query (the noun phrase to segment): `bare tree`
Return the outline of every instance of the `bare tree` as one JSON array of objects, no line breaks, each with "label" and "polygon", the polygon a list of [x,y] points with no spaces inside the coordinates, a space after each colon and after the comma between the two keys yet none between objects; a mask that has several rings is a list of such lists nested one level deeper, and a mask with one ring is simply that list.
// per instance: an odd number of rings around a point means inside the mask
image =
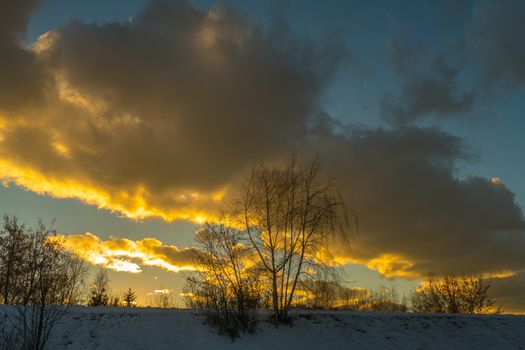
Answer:
[{"label": "bare tree", "polygon": [[15,302],[14,289],[18,283],[16,279],[22,275],[23,262],[29,238],[24,224],[20,224],[16,216],[11,217],[6,214],[4,217],[3,229],[0,233],[0,292],[4,304],[9,304]]},{"label": "bare tree", "polygon": [[302,292],[304,295],[304,306],[308,307],[324,309],[348,309],[358,311],[391,312],[406,312],[408,308],[405,298],[401,297],[394,286],[387,287],[381,286],[376,290],[371,290],[360,288],[353,288],[345,286],[338,282],[330,279],[318,280],[309,279],[302,281]]},{"label": "bare tree", "polygon": [[173,296],[173,292],[170,288],[169,290],[163,290],[159,293],[155,293],[154,304],[156,307],[165,308],[170,308],[174,306]]},{"label": "bare tree", "polygon": [[258,257],[261,266],[270,283],[274,316],[277,321],[286,321],[299,282],[303,278],[316,278],[308,275],[308,271],[326,271],[334,268],[330,255],[330,240],[346,241],[349,227],[348,215],[349,211],[346,207],[333,180],[324,178],[321,173],[319,159],[314,160],[307,166],[301,164],[294,158],[284,167],[268,167],[264,165],[254,167],[243,191],[238,206],[242,220],[241,226],[247,235],[248,241]]},{"label": "bare tree", "polygon": [[[43,349],[50,335],[57,323],[67,311],[70,305],[75,302],[80,294],[80,289],[85,271],[83,261],[62,249],[59,241],[54,238],[54,231],[39,221],[37,229],[26,229],[24,225],[18,225],[16,219],[5,218],[11,232],[17,231],[17,236],[23,240],[22,250],[16,253],[16,266],[11,270],[17,272],[16,276],[11,276],[11,281],[7,301],[16,305],[17,317],[11,321],[18,349]],[[12,248],[13,244],[6,247]]]},{"label": "bare tree", "polygon": [[109,306],[115,307],[119,307],[123,306],[123,303],[119,294],[115,294],[109,297],[108,307]]},{"label": "bare tree", "polygon": [[335,308],[338,304],[339,299],[338,292],[339,286],[336,282],[328,280],[305,280],[301,285],[305,295],[305,305],[312,308],[329,309]]},{"label": "bare tree", "polygon": [[360,295],[354,299],[350,306],[350,308],[357,311],[378,312],[406,312],[408,309],[405,296],[400,297],[395,287],[393,286],[388,287],[384,286],[380,286],[377,290],[368,291],[365,293]]},{"label": "bare tree", "polygon": [[199,231],[196,238],[205,253],[198,258],[197,265],[201,271],[188,278],[185,290],[187,304],[192,307],[203,308],[208,311],[209,320],[211,324],[218,327],[221,332],[226,332],[233,337],[237,335],[239,331],[251,331],[256,323],[256,315],[255,310],[261,306],[263,292],[254,269],[251,249],[242,244],[243,237],[241,232],[224,224],[215,224],[207,223],[204,228]]},{"label": "bare tree", "polygon": [[110,301],[109,294],[108,296],[109,288],[109,279],[106,269],[101,268],[98,272],[91,286],[90,291],[91,295],[88,304],[90,306],[108,306]]},{"label": "bare tree", "polygon": [[412,306],[415,312],[456,313],[479,313],[500,312],[499,308],[496,308],[496,300],[489,295],[490,283],[481,276],[477,277],[467,277],[459,278],[452,275],[444,275],[438,278],[430,274],[427,278],[414,293],[412,297]]}]

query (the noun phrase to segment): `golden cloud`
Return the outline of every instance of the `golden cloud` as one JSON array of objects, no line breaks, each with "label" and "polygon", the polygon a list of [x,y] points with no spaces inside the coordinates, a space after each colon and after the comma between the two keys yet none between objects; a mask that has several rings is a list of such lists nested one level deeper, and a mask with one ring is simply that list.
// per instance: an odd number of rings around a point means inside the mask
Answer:
[{"label": "golden cloud", "polygon": [[[33,46],[11,43],[14,52],[28,56],[27,65],[10,69],[16,72],[36,72],[34,76],[12,79],[23,85],[34,86],[39,92],[19,97],[28,103],[25,108],[4,110],[0,96],[0,177],[4,183],[13,183],[35,192],[62,198],[77,198],[91,205],[110,210],[135,219],[158,217],[168,221],[181,219],[201,222],[214,216],[229,186],[256,160],[275,159],[292,150],[296,137],[301,138],[314,113],[318,111],[317,98],[329,75],[323,70],[334,68],[332,62],[310,67],[297,64],[297,59],[312,61],[322,60],[324,55],[307,49],[298,49],[296,40],[291,42],[265,31],[239,11],[229,5],[202,10],[186,2],[176,2],[150,2],[127,22],[102,25],[92,25],[78,21],[41,35]],[[20,94],[26,90],[10,88]]]},{"label": "golden cloud", "polygon": [[158,267],[172,272],[187,271],[194,271],[198,269],[197,259],[201,253],[198,249],[192,248],[187,248],[181,249],[175,246],[169,245],[165,245],[159,240],[152,238],[147,238],[135,241],[123,238],[110,237],[109,239],[104,241],[95,235],[89,232],[82,235],[61,235],[52,237],[53,240],[60,243],[65,249],[74,253],[78,256],[95,265],[99,265],[112,270],[134,273],[140,273],[143,266]]},{"label": "golden cloud", "polygon": [[[167,221],[188,220],[200,223],[214,216],[230,184],[257,159],[273,158],[294,143],[289,134],[298,134],[308,122],[323,78],[314,70],[303,69],[295,64],[296,54],[308,56],[309,52],[296,52],[292,55],[273,50],[275,37],[266,33],[231,6],[221,6],[208,10],[201,10],[185,2],[149,2],[142,11],[125,23],[96,26],[80,22],[72,23],[41,35],[33,45],[23,44],[2,35],[1,31],[11,29],[0,26],[0,40],[8,40],[14,59],[0,62],[9,71],[23,75],[12,79],[22,86],[0,87],[0,179],[5,185],[12,183],[34,192],[60,198],[76,198],[86,203],[135,219],[159,217]],[[123,41],[108,33],[115,30],[125,37]],[[26,104],[8,104],[16,98]],[[23,29],[21,23],[12,23],[19,30]],[[270,139],[262,130],[273,133]],[[159,44],[151,50],[152,41]],[[24,72],[35,73],[25,77]]]},{"label": "golden cloud", "polygon": [[[172,194],[168,205],[157,206],[150,201],[150,195],[145,187],[141,186],[131,189],[114,192],[108,189],[73,178],[48,176],[12,161],[0,158],[0,176],[3,185],[7,187],[11,183],[41,195],[48,195],[58,198],[69,198],[80,199],[86,203],[92,205],[118,213],[132,219],[143,219],[149,217],[159,217],[167,221],[181,220],[189,220],[197,223],[201,223],[216,216],[217,208],[224,195],[225,189],[209,194],[202,194],[197,192]],[[53,143],[53,147],[57,149],[58,153],[64,154],[69,152],[65,145],[58,143]]]},{"label": "golden cloud", "polygon": [[384,254],[376,258],[370,260],[366,262],[366,266],[371,269],[379,272],[383,276],[389,278],[400,277],[410,279],[415,279],[421,277],[420,273],[412,270],[414,264],[410,261],[400,256],[392,254]]}]

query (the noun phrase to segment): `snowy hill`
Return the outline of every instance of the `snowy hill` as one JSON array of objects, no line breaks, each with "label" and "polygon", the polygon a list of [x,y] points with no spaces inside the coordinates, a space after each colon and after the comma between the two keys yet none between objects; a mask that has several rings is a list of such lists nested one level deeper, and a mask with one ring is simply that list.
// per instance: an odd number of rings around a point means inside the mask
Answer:
[{"label": "snowy hill", "polygon": [[243,349],[395,349],[525,349],[525,316],[501,315],[442,315],[383,313],[371,313],[300,311],[294,311],[294,322],[290,325],[277,326],[265,321],[260,322],[256,333],[246,334],[232,342],[230,338],[219,335],[204,324],[204,317],[193,310],[171,309],[85,308],[76,306],[60,323],[48,345],[49,349],[195,349],[218,349],[222,348]]}]

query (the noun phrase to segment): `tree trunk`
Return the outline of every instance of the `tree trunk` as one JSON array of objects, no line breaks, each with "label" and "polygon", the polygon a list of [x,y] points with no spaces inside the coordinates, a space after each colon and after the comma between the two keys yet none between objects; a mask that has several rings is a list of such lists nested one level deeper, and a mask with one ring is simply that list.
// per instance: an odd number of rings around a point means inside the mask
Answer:
[{"label": "tree trunk", "polygon": [[277,321],[280,321],[279,298],[277,288],[277,276],[276,271],[272,271],[272,297],[274,312],[274,316]]}]

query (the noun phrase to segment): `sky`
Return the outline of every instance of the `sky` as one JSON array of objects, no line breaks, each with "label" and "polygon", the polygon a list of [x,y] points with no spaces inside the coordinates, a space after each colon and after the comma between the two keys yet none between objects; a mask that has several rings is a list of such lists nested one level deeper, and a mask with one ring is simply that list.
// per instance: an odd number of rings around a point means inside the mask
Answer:
[{"label": "sky", "polygon": [[254,162],[279,162],[294,153],[305,160],[319,154],[326,172],[341,184],[345,200],[359,216],[360,227],[351,240],[350,250],[334,242],[338,261],[345,265],[344,281],[349,285],[371,288],[389,284],[407,293],[428,273],[482,274],[491,280],[493,290],[507,312],[525,312],[525,220],[523,216],[525,164],[522,160],[525,98],[525,44],[519,35],[525,31],[525,5],[521,0],[495,1],[255,1],[25,0],[0,4],[0,179],[0,210],[32,224],[39,218],[54,225],[73,251],[89,255],[92,265],[109,267],[113,290],[136,289],[143,303],[154,290],[170,289],[180,294],[196,245],[192,237],[203,221],[214,219],[222,206],[234,197],[236,188]]}]

